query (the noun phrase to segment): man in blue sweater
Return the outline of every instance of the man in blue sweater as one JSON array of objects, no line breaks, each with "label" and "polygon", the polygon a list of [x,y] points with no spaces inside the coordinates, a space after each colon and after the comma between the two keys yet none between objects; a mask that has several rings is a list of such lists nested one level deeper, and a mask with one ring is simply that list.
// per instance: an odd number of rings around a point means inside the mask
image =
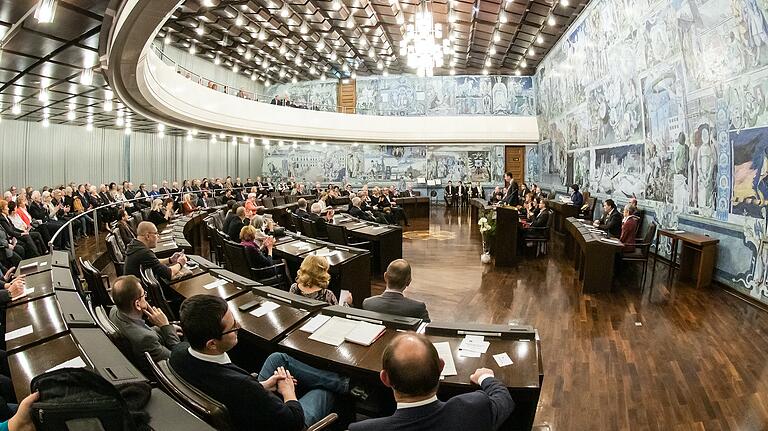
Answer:
[{"label": "man in blue sweater", "polygon": [[385,349],[382,358],[383,369],[380,373],[380,378],[384,385],[392,388],[397,405],[397,409],[391,417],[371,419],[350,425],[350,431],[493,431],[499,428],[514,410],[514,403],[508,390],[502,382],[495,378],[492,370],[484,368],[478,369],[469,377],[472,382],[479,385],[481,390],[456,396],[445,402],[439,401],[436,396],[438,388],[440,375],[444,365],[432,343],[425,336],[415,333],[404,333],[393,339]]},{"label": "man in blue sweater", "polygon": [[[171,354],[170,361],[171,368],[187,382],[226,406],[235,429],[240,431],[253,430],[299,431],[323,418],[332,410],[335,395],[349,392],[349,380],[334,373],[313,368],[281,353],[274,353],[267,358],[258,375],[251,374],[232,363],[227,354],[237,343],[237,332],[240,327],[223,299],[209,295],[195,295],[182,302],[180,312],[181,326],[188,342],[177,345]],[[297,394],[297,382],[302,389],[302,394]]]}]

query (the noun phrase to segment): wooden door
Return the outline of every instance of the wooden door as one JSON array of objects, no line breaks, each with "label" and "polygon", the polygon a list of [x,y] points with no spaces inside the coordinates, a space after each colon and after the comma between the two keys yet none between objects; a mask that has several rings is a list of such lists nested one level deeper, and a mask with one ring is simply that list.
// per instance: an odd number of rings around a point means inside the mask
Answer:
[{"label": "wooden door", "polygon": [[511,172],[515,181],[519,184],[525,183],[525,146],[505,146],[505,172]]},{"label": "wooden door", "polygon": [[338,108],[338,112],[351,114],[355,113],[356,101],[356,82],[353,80],[349,80],[346,84],[342,82],[338,84],[338,96],[337,100]]}]

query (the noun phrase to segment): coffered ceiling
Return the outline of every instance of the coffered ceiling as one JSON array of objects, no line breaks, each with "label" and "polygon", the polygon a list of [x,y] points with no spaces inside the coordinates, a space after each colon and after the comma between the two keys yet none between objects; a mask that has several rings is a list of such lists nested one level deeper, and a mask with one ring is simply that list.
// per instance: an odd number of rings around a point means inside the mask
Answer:
[{"label": "coffered ceiling", "polygon": [[[161,42],[185,49],[262,81],[283,82],[293,79],[341,78],[392,73],[414,73],[400,49],[407,25],[413,20],[420,4],[418,0],[186,0],[165,24],[159,35]],[[590,0],[434,0],[427,3],[435,23],[440,23],[444,37],[451,40],[452,55],[446,56],[443,67],[435,70],[435,75],[462,74],[513,74],[532,75],[538,63]]]}]

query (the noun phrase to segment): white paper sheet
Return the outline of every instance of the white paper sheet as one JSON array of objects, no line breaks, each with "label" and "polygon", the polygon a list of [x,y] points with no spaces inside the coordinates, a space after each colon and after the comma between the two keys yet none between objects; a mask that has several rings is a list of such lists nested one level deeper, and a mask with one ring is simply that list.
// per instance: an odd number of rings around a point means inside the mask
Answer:
[{"label": "white paper sheet", "polygon": [[357,321],[352,320],[334,316],[324,324],[311,335],[310,334],[309,339],[334,346],[339,346],[344,342],[346,335],[350,333],[357,325]]},{"label": "white paper sheet", "polygon": [[338,303],[341,304],[347,303],[347,300],[352,297],[351,292],[347,290],[340,290],[340,294],[338,299]]},{"label": "white paper sheet", "polygon": [[266,301],[258,307],[250,312],[250,314],[256,317],[261,317],[274,310],[280,307],[280,305],[271,301]]},{"label": "white paper sheet", "polygon": [[472,341],[466,338],[464,338],[459,346],[459,350],[465,350],[475,352],[482,354],[487,352],[488,347],[490,346],[490,342],[484,341]]},{"label": "white paper sheet", "polygon": [[437,351],[439,356],[445,363],[441,376],[452,376],[457,375],[457,373],[451,349],[449,342],[439,342],[437,343],[433,343]]},{"label": "white paper sheet", "polygon": [[47,265],[49,263],[47,262],[41,262],[39,265],[39,267],[43,267]]},{"label": "white paper sheet", "polygon": [[493,355],[493,357],[496,362],[499,366],[499,367],[503,367],[508,366],[513,364],[513,362],[506,352],[499,354]]},{"label": "white paper sheet", "polygon": [[59,369],[66,368],[83,368],[87,366],[83,359],[79,356],[64,362],[49,369],[46,372],[54,371]]},{"label": "white paper sheet", "polygon": [[458,352],[458,356],[461,357],[480,357],[482,353],[466,350],[459,350]]},{"label": "white paper sheet", "polygon": [[326,315],[319,314],[315,316],[299,329],[304,332],[313,333],[323,325],[331,319],[331,317]]},{"label": "white paper sheet", "polygon": [[33,325],[28,325],[5,334],[5,341],[8,341],[25,336],[33,333]]},{"label": "white paper sheet", "polygon": [[210,290],[224,285],[227,284],[227,280],[220,279],[216,279],[218,280],[209,283],[203,286],[206,289]]},{"label": "white paper sheet", "polygon": [[386,330],[385,326],[362,321],[359,321],[353,330],[345,336],[345,340],[347,341],[365,346],[369,346]]}]

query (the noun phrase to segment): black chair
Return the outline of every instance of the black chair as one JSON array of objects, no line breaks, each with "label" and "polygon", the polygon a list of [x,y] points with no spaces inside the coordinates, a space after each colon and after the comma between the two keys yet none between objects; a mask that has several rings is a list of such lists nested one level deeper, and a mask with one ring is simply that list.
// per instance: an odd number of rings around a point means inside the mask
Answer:
[{"label": "black chair", "polygon": [[594,216],[594,212],[597,199],[593,197],[586,197],[585,200],[586,205],[586,209],[580,209],[577,218],[588,220],[593,220]]},{"label": "black chair", "polygon": [[635,249],[631,252],[624,252],[621,256],[622,261],[631,262],[642,262],[643,266],[640,286],[642,290],[645,284],[645,280],[647,272],[648,262],[650,254],[650,249],[655,237],[657,228],[657,224],[653,222],[643,238],[642,242],[635,242]]},{"label": "black chair", "polygon": [[277,259],[279,262],[267,267],[258,268],[251,264],[248,258],[247,251],[244,246],[229,240],[224,240],[224,251],[227,257],[227,269],[242,276],[256,281],[260,283],[287,291],[291,284],[291,280],[288,272],[286,263],[281,259]]},{"label": "black chair", "polygon": [[276,206],[281,206],[286,204],[286,200],[285,197],[281,196],[277,196],[273,198]]},{"label": "black chair", "polygon": [[110,307],[114,305],[110,295],[111,287],[109,284],[109,277],[103,274],[92,265],[90,261],[81,258],[79,258],[82,273],[88,286],[88,293],[89,299],[93,306],[105,306]]},{"label": "black chair", "polygon": [[146,208],[141,209],[140,213],[142,217],[143,220],[148,220],[151,212],[151,208],[150,207],[146,207]]},{"label": "black chair", "polygon": [[295,233],[296,232],[303,234],[301,235],[306,235],[306,233],[303,229],[303,226],[301,222],[302,218],[293,213],[291,213],[290,219],[293,225],[293,229]]},{"label": "black chair", "polygon": [[536,248],[536,254],[537,258],[541,254],[546,255],[548,251],[548,245],[550,240],[553,223],[555,218],[553,212],[547,209],[549,213],[546,227],[529,227],[524,230],[525,234],[524,241],[533,243]]},{"label": "black chair", "polygon": [[156,278],[152,268],[141,268],[140,271],[142,284],[145,290],[148,302],[152,305],[161,309],[165,313],[169,320],[177,320],[177,313],[173,310],[179,308],[171,306],[171,301],[166,298],[163,286],[160,281]]},{"label": "black chair", "polygon": [[350,242],[347,233],[347,229],[343,226],[336,225],[328,223],[326,227],[328,235],[328,241],[341,245],[354,247],[368,249],[370,248],[370,241],[356,242]]},{"label": "black chair", "polygon": [[262,199],[262,204],[266,209],[274,208],[274,202],[272,198],[271,198],[266,197]]},{"label": "black chair", "polygon": [[220,431],[234,431],[235,429],[232,424],[228,410],[224,405],[206,395],[179,377],[170,367],[167,360],[163,360],[157,363],[153,361],[149,352],[145,352],[145,356],[150,368],[156,379],[168,394],[197,415],[210,425]]},{"label": "black chair", "polygon": [[204,223],[206,235],[208,240],[209,248],[209,259],[214,262],[219,262],[221,259],[219,252],[220,251],[216,246],[216,231],[219,230],[216,226],[215,219],[210,216],[204,219]]},{"label": "black chair", "polygon": [[300,221],[302,227],[301,232],[305,235],[312,238],[318,238],[317,230],[314,222],[304,218],[301,218]]},{"label": "black chair", "polygon": [[225,266],[226,262],[226,256],[224,252],[224,248],[223,243],[224,240],[229,240],[229,236],[224,232],[220,230],[216,229],[213,236],[214,241],[212,245],[216,250],[216,256],[219,260],[217,263],[220,265]]},{"label": "black chair", "polygon": [[124,275],[125,258],[123,252],[120,248],[117,241],[117,237],[113,234],[109,233],[106,238],[106,245],[107,253],[110,259],[114,266],[117,277]]},{"label": "black chair", "polygon": [[147,377],[152,381],[156,382],[152,377],[150,368],[143,358],[135,358],[130,343],[109,318],[107,310],[103,306],[91,307],[91,313],[95,321],[99,327],[107,336],[123,355],[127,359],[143,373]]}]

